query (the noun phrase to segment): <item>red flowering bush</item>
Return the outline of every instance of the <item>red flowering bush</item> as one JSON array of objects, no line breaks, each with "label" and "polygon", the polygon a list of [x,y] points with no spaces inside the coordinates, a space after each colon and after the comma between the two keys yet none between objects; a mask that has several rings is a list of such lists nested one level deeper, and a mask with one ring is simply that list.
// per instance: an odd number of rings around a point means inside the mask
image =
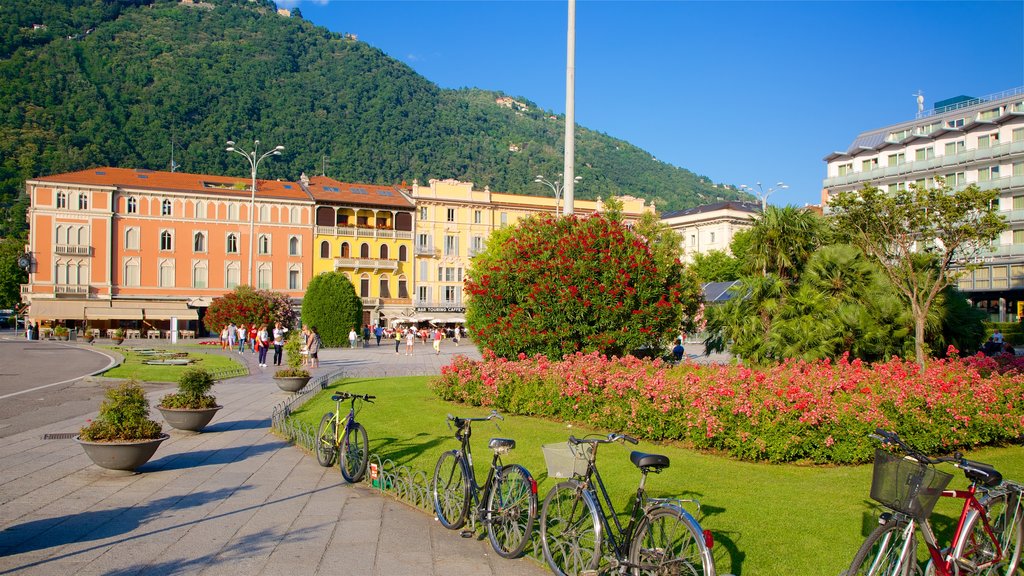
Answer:
[{"label": "red flowering bush", "polygon": [[434,391],[443,399],[497,407],[503,411],[586,423],[655,440],[681,440],[697,448],[722,450],[738,458],[776,462],[856,463],[870,461],[876,443],[867,437],[877,426],[892,430],[927,453],[941,453],[960,448],[1017,440],[1024,432],[1024,375],[1012,369],[1001,375],[996,359],[952,357],[930,362],[923,374],[916,363],[897,359],[870,365],[843,357],[839,362],[790,360],[763,370],[724,365],[668,367],[660,361],[577,353],[555,362],[542,355],[510,361],[488,354],[479,363],[459,356],[434,383]]},{"label": "red flowering bush", "polygon": [[662,241],[657,228],[628,228],[614,213],[608,216],[597,214],[585,218],[541,216],[528,219],[492,235],[485,252],[475,258],[464,288],[469,295],[467,322],[481,346],[502,357],[540,353],[555,357],[582,351],[621,355],[646,348],[656,352],[681,331],[687,329],[701,299],[698,281],[679,263],[677,239]]},{"label": "red flowering bush", "polygon": [[289,327],[295,323],[296,316],[288,296],[277,292],[266,290],[256,290],[249,286],[238,286],[235,290],[213,300],[204,317],[203,324],[211,332],[219,334],[222,328],[232,322],[238,325],[243,324],[247,326],[254,324],[258,325],[267,324],[270,328],[278,321]]}]

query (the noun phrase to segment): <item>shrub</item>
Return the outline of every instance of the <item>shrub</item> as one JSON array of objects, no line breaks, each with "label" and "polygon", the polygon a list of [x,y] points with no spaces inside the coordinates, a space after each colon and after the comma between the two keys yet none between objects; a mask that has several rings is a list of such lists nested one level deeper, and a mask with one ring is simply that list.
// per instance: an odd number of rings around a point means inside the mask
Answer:
[{"label": "shrub", "polygon": [[871,365],[843,357],[839,362],[790,360],[764,369],[722,365],[700,366],[689,364],[671,368],[658,360],[639,360],[633,357],[611,358],[594,353],[569,355],[557,362],[540,355],[511,362],[489,354],[479,363],[459,356],[432,385],[441,399],[491,406],[507,412],[585,423],[654,440],[680,440],[698,448],[722,450],[738,458],[775,462],[856,463],[870,461],[876,443],[867,437],[877,426],[891,429],[925,452],[941,453],[967,447],[1014,441],[1024,432],[1024,376],[1010,365],[1004,375],[998,360],[981,357],[961,359],[953,352],[949,358],[930,362],[923,374],[916,363],[897,359]]},{"label": "shrub", "polygon": [[91,441],[129,441],[160,438],[162,426],[149,418],[149,405],[142,387],[134,380],[128,380],[118,386],[108,389],[97,419],[81,429],[79,435],[82,440]]},{"label": "shrub", "polygon": [[301,334],[294,332],[289,332],[288,338],[284,346],[284,350],[289,368],[277,370],[274,375],[277,377],[309,377],[310,373],[302,367],[304,357],[301,353],[303,345]]},{"label": "shrub", "polygon": [[177,392],[163,396],[159,406],[166,408],[189,409],[204,409],[216,407],[216,398],[209,393],[215,381],[211,373],[201,368],[190,368],[183,373],[179,379]]},{"label": "shrub", "polygon": [[347,341],[348,333],[353,329],[359,330],[362,319],[362,300],[345,274],[338,272],[327,272],[315,276],[310,282],[302,302],[302,317],[304,325],[317,326],[323,346],[332,347],[340,346]]},{"label": "shrub", "polygon": [[210,332],[218,333],[225,326],[233,322],[237,325],[257,325],[266,324],[272,327],[276,321],[287,327],[292,327],[297,319],[289,297],[277,292],[266,290],[256,290],[249,286],[238,286],[234,291],[213,300],[204,317],[203,324]]}]

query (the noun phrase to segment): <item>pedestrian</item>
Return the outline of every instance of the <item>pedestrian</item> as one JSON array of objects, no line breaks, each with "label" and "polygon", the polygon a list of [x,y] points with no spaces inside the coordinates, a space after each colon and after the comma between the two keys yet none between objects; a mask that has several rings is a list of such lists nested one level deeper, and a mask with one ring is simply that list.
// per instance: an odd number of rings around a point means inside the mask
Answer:
[{"label": "pedestrian", "polygon": [[416,337],[416,333],[414,329],[410,328],[406,335],[406,355],[413,355],[415,341]]},{"label": "pedestrian", "polygon": [[258,326],[254,323],[249,327],[248,338],[248,342],[251,348],[253,353],[257,353],[257,347],[256,343],[258,331]]},{"label": "pedestrian", "polygon": [[368,347],[368,343],[370,338],[370,334],[371,334],[369,325],[363,327],[363,347]]},{"label": "pedestrian", "polygon": [[458,326],[457,325],[454,329],[453,334],[453,342],[457,348],[459,345],[460,338],[459,334],[460,330]]},{"label": "pedestrian", "polygon": [[319,366],[318,353],[321,343],[316,327],[312,325],[309,329],[307,336],[307,347],[309,363],[309,368],[318,368]]},{"label": "pedestrian", "polygon": [[376,338],[377,346],[379,347],[383,334],[384,336],[384,331],[382,327],[378,325],[374,330],[374,334]]},{"label": "pedestrian", "polygon": [[274,349],[274,365],[280,366],[282,362],[284,339],[286,332],[287,334],[288,329],[282,326],[281,322],[276,322],[272,333]]},{"label": "pedestrian", "polygon": [[996,328],[992,337],[993,342],[997,344],[1002,345],[1004,341],[1004,338],[1000,330]]},{"label": "pedestrian", "polygon": [[678,363],[682,361],[685,353],[682,337],[676,340],[676,343],[672,350],[673,357],[675,362]]},{"label": "pedestrian", "polygon": [[402,339],[402,332],[399,330],[394,330],[393,337],[395,341],[395,351],[396,355],[399,355],[399,349]]},{"label": "pedestrian", "polygon": [[354,350],[356,346],[357,334],[354,328],[352,329],[351,329],[349,334],[350,348]]},{"label": "pedestrian", "polygon": [[233,322],[228,325],[228,350],[233,350],[237,341],[237,328]]},{"label": "pedestrian", "polygon": [[303,357],[302,366],[306,367],[310,364],[309,349],[310,338],[311,332],[308,325],[303,325],[300,334],[302,344],[300,353]]},{"label": "pedestrian", "polygon": [[221,344],[222,350],[228,350],[228,344],[229,340],[228,336],[229,326],[225,325],[222,329],[220,335]]},{"label": "pedestrian", "polygon": [[440,346],[443,335],[439,328],[435,328],[433,335],[433,347],[435,351],[435,355],[439,355],[440,351]]},{"label": "pedestrian", "polygon": [[248,332],[244,324],[240,324],[237,328],[237,333],[238,353],[242,355],[245,349]]},{"label": "pedestrian", "polygon": [[258,363],[260,367],[266,367],[266,359],[270,343],[270,336],[268,332],[266,324],[262,324],[257,332],[256,341],[256,345],[258,349]]}]

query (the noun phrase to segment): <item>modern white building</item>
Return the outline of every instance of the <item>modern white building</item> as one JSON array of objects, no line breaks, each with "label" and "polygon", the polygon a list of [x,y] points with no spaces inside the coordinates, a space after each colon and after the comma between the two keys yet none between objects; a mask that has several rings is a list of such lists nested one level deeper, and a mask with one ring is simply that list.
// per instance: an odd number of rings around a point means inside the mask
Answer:
[{"label": "modern white building", "polygon": [[977,307],[987,310],[993,320],[1016,321],[1020,314],[1018,303],[1024,304],[1024,86],[981,97],[960,96],[935,103],[932,109],[925,109],[920,98],[917,116],[907,122],[868,131],[858,135],[846,150],[826,155],[827,175],[823,183],[822,204],[826,206],[830,196],[869,184],[884,189],[894,190],[914,184],[932,186],[937,176],[958,187],[974,183],[983,189],[999,189],[999,207],[1010,226],[982,257],[981,266],[961,278],[959,287]]},{"label": "modern white building", "polygon": [[661,222],[677,233],[680,238],[680,245],[684,250],[683,262],[692,263],[695,254],[704,254],[716,249],[731,255],[730,245],[734,235],[738,232],[752,227],[754,219],[762,211],[758,203],[735,201],[722,201],[688,209],[665,213],[661,217]]}]

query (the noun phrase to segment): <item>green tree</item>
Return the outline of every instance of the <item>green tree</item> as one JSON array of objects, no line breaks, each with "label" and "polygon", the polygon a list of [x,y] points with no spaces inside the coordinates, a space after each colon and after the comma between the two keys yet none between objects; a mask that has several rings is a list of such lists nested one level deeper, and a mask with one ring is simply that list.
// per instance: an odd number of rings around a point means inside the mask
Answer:
[{"label": "green tree", "polygon": [[984,191],[974,184],[957,190],[939,178],[937,187],[921,187],[913,184],[907,189],[885,192],[869,185],[860,190],[838,194],[829,202],[830,216],[837,229],[878,263],[893,287],[909,305],[914,322],[915,358],[923,371],[926,355],[926,325],[932,306],[943,291],[954,283],[959,274],[951,269],[957,265],[961,271],[1006,228],[1006,223],[998,213],[998,190]]},{"label": "green tree", "polygon": [[314,277],[309,283],[302,304],[302,320],[305,325],[316,327],[324,346],[335,347],[347,341],[350,330],[359,328],[362,322],[362,302],[355,289],[345,274],[338,272],[325,272]]},{"label": "green tree", "polygon": [[702,282],[717,282],[737,280],[741,275],[741,264],[739,260],[720,250],[712,250],[706,253],[698,253],[694,255],[693,261],[690,267]]},{"label": "green tree", "polygon": [[465,287],[468,294],[467,324],[484,347],[503,357],[540,353],[555,357],[578,351],[596,351],[619,356],[645,348],[657,351],[681,330],[689,330],[701,299],[696,277],[679,264],[677,243],[666,229],[646,220],[633,229],[612,218],[599,214],[585,218],[540,216],[524,220],[491,236],[485,252],[473,260]]},{"label": "green tree", "polygon": [[286,295],[276,292],[264,290],[256,290],[244,284],[233,291],[213,300],[204,317],[203,323],[208,330],[217,333],[225,326],[230,323],[259,326],[266,323],[271,328],[275,322],[280,322],[285,326],[293,326],[297,319],[290,300]]},{"label": "green tree", "polygon": [[746,266],[748,273],[773,274],[787,282],[793,283],[797,281],[805,263],[816,249],[825,243],[825,231],[822,218],[813,212],[791,206],[782,207],[768,206],[767,210],[757,217],[748,237],[743,240],[749,242],[749,248],[746,253]]},{"label": "green tree", "polygon": [[8,237],[0,240],[0,308],[14,308],[21,301],[20,288],[21,284],[27,283],[28,279],[27,273],[18,263],[18,259],[24,252],[25,240],[17,237]]}]

